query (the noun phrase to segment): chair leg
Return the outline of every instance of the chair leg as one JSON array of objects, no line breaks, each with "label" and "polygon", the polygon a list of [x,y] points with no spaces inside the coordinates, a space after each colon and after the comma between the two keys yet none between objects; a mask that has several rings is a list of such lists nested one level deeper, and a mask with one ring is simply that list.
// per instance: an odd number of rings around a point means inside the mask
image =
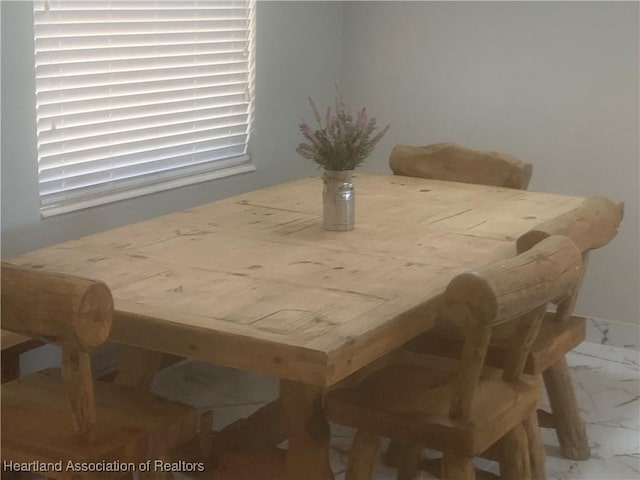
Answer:
[{"label": "chair leg", "polygon": [[352,443],[345,480],[372,480],[376,471],[379,449],[379,436],[367,430],[361,429],[358,430]]},{"label": "chair leg", "polygon": [[570,372],[564,356],[543,373],[543,377],[550,403],[557,435],[563,456],[573,460],[586,460],[590,458],[590,452],[584,424],[579,411],[574,391]]},{"label": "chair leg", "polygon": [[531,480],[531,470],[529,453],[527,437],[524,426],[521,424],[515,427],[504,436],[500,441],[501,454],[500,465],[501,478],[505,480]]},{"label": "chair leg", "polygon": [[448,453],[444,453],[442,461],[442,480],[475,480],[475,470],[473,466],[471,458],[456,455]]},{"label": "chair leg", "polygon": [[537,416],[537,412],[533,412],[523,423],[527,438],[529,450],[531,473],[532,480],[545,480],[546,478],[545,453],[544,446],[541,439]]},{"label": "chair leg", "polygon": [[19,364],[20,354],[14,354],[10,355],[3,350],[1,360],[1,383],[3,384],[16,379],[20,376],[20,371]]},{"label": "chair leg", "polygon": [[399,461],[397,477],[397,480],[416,480],[420,472],[420,460],[421,462],[423,448],[421,444],[416,442],[406,442],[398,457]]},{"label": "chair leg", "polygon": [[396,468],[400,466],[402,460],[403,450],[408,446],[409,442],[391,438],[386,451],[383,456],[383,461],[385,465]]}]

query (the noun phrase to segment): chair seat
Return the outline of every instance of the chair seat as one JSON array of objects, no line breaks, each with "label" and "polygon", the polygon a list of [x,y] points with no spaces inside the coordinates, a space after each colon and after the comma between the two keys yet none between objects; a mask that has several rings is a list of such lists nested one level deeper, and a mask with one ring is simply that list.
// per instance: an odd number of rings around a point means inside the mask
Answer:
[{"label": "chair seat", "polygon": [[399,361],[376,372],[355,387],[340,389],[330,392],[325,399],[325,408],[329,420],[354,428],[370,430],[395,438],[420,441],[427,447],[471,457],[480,454],[537,409],[542,387],[536,377],[526,376],[519,383],[507,384],[500,379],[501,371],[496,369],[485,369],[481,378],[469,419],[452,421],[449,417],[452,389],[450,384],[456,372],[457,362],[440,357],[408,354]]},{"label": "chair seat", "polygon": [[586,318],[573,315],[562,322],[555,321],[551,316],[547,316],[543,321],[539,334],[531,350],[525,369],[526,372],[536,375],[542,373],[564,356],[583,342],[586,337]]},{"label": "chair seat", "polygon": [[[586,318],[577,316],[572,316],[561,322],[557,321],[551,313],[547,313],[541,325],[538,336],[529,353],[524,372],[531,375],[539,375],[565,356],[570,351],[583,342],[586,336]],[[460,356],[464,339],[462,333],[454,327],[449,325],[439,325],[409,343],[408,348],[413,351],[418,351],[451,358],[455,358]],[[486,364],[496,367],[503,365],[506,351],[508,345],[504,339],[509,337],[516,325],[513,321],[495,328],[487,355]]]},{"label": "chair seat", "polygon": [[77,472],[65,471],[68,462],[88,464],[106,462],[139,463],[148,459],[159,458],[177,446],[193,438],[197,431],[197,414],[192,407],[163,399],[152,394],[109,383],[95,382],[96,414],[98,421],[92,441],[82,440],[72,429],[70,409],[60,372],[52,369],[35,373],[3,385],[1,393],[2,407],[2,460],[53,462],[63,461],[63,472],[49,472],[48,477],[66,479],[75,478],[119,478],[126,472],[84,472],[83,476]]}]

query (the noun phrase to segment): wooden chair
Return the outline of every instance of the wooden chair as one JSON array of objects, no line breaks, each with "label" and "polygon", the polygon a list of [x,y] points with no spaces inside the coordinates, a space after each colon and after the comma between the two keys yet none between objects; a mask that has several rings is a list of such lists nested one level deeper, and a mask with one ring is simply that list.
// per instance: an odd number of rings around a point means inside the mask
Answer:
[{"label": "wooden chair", "polygon": [[[373,478],[380,436],[385,436],[443,452],[441,475],[446,480],[474,479],[472,459],[494,445],[501,449],[501,473],[503,478],[516,480],[544,479],[544,451],[540,440],[536,412],[541,394],[539,378],[522,374],[529,349],[536,337],[548,302],[557,303],[562,312],[564,303],[569,301],[582,273],[582,260],[579,250],[571,240],[558,235],[544,240],[524,254],[454,277],[443,295],[443,317],[464,327],[466,333],[461,358],[457,361],[443,357],[407,353],[386,367],[380,369],[355,386],[334,390],[325,397],[324,407],[329,420],[357,429],[350,455],[346,479],[351,480]],[[515,325],[503,369],[483,368],[493,326],[508,323]],[[404,462],[397,478],[414,478],[417,465]]]},{"label": "wooden chair", "polygon": [[[76,471],[67,468],[70,462],[81,467],[110,462],[138,465],[142,462],[166,459],[171,449],[196,437],[198,417],[194,408],[157,397],[152,394],[109,383],[93,382],[89,352],[108,338],[112,321],[113,303],[110,291],[104,283],[73,276],[28,269],[2,263],[2,286],[1,293],[2,325],[4,329],[63,346],[61,370],[51,369],[22,377],[1,386],[1,455],[4,468],[9,461],[20,463],[38,461],[42,464],[62,462],[60,471],[41,472],[47,477],[57,479],[87,479],[132,477],[127,471],[115,472]],[[140,474],[140,478],[153,479],[167,478],[167,473],[152,468],[152,472]],[[4,475],[11,476],[11,469],[5,469]]]},{"label": "wooden chair", "polygon": [[[568,366],[565,358],[566,354],[583,342],[586,336],[586,318],[578,316],[571,316],[582,280],[581,278],[571,300],[564,305],[565,311],[546,314],[541,326],[539,334],[530,351],[525,367],[525,374],[542,375],[552,411],[539,411],[540,426],[555,429],[563,456],[575,460],[586,460],[591,456],[583,420],[579,411]],[[554,235],[565,235],[575,242],[582,253],[585,270],[590,250],[606,245],[615,236],[622,217],[622,205],[601,197],[595,197],[585,201],[579,208],[550,222],[545,222],[517,239],[517,253],[525,252],[542,239]],[[451,357],[459,354],[463,344],[462,331],[449,324],[442,324],[407,344],[409,350]],[[487,356],[487,364],[498,367],[503,364],[510,334],[509,325],[496,328]]]},{"label": "wooden chair", "polygon": [[396,145],[391,152],[389,165],[395,175],[401,175],[467,183],[488,185],[526,190],[528,186],[532,172],[532,165],[521,161],[511,155],[495,152],[471,150],[452,143],[440,143],[424,146]]},{"label": "wooden chair", "polygon": [[[526,364],[526,374],[543,374],[551,405],[551,412],[540,412],[540,425],[546,427],[555,428],[563,455],[567,458],[575,460],[585,460],[591,457],[583,421],[579,413],[565,356],[586,338],[586,319],[578,316],[568,317],[560,323],[555,315],[549,314],[545,318]],[[425,147],[396,146],[391,154],[390,165],[395,174],[526,189],[531,175],[531,165],[523,163],[508,155],[485,152],[476,152],[451,144],[436,144]],[[605,245],[616,235],[623,213],[622,205],[615,204],[606,198],[596,197],[586,201],[580,208],[551,222],[544,223],[522,236],[517,243],[517,252],[523,252],[543,238],[552,235],[564,235],[575,241],[583,253],[583,260],[586,269],[589,251]],[[408,347],[415,351],[447,356],[457,355],[462,347],[463,341],[461,334],[449,325],[440,325],[410,343]],[[498,337],[504,334],[497,333],[488,355],[488,361],[494,365],[499,365],[504,354]],[[398,446],[392,442],[387,457],[391,464],[396,463]]]},{"label": "wooden chair", "polygon": [[[438,143],[425,146],[396,145],[390,154],[389,165],[394,175],[398,175],[503,187],[524,190],[528,188],[532,173],[532,165],[521,161],[511,155],[495,152],[472,150],[453,143]],[[430,331],[412,344],[412,349],[417,350],[423,349],[424,353],[448,354],[447,349],[443,352],[438,338],[443,337],[450,341],[450,337],[457,335],[450,328],[437,328]],[[394,439],[390,444],[385,456],[387,464],[398,467],[402,449],[407,447],[398,444]],[[459,354],[459,349],[463,339],[458,335],[456,345],[451,350],[453,354]],[[430,350],[434,344],[436,349]]]}]

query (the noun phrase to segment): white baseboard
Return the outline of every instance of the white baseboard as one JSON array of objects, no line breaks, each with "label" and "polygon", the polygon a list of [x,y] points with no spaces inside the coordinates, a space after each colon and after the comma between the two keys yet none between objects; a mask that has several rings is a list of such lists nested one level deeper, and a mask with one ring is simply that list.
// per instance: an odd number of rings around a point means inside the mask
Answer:
[{"label": "white baseboard", "polygon": [[588,342],[628,349],[640,350],[640,325],[625,324],[599,319],[593,319],[589,318],[587,321],[587,328],[586,341]]}]

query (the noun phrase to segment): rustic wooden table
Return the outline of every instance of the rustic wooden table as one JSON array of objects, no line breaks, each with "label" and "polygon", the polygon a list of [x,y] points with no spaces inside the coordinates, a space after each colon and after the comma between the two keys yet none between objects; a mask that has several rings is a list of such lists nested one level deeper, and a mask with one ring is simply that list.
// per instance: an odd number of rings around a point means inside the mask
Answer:
[{"label": "rustic wooden table", "polygon": [[[433,325],[441,291],[456,273],[515,253],[515,239],[540,223],[570,212],[584,202],[584,198],[397,176],[358,173],[355,178],[356,196],[356,229],[348,232],[332,232],[321,229],[321,180],[309,178],[267,188],[52,246],[11,259],[12,263],[67,272],[103,280],[112,289],[116,311],[112,340],[134,347],[172,354],[279,377],[288,440],[287,477],[293,479],[333,478],[328,464],[328,429],[321,410],[321,396],[327,388],[388,353]],[[143,385],[159,364],[152,355],[135,357],[142,350],[128,349],[120,382]]]}]

